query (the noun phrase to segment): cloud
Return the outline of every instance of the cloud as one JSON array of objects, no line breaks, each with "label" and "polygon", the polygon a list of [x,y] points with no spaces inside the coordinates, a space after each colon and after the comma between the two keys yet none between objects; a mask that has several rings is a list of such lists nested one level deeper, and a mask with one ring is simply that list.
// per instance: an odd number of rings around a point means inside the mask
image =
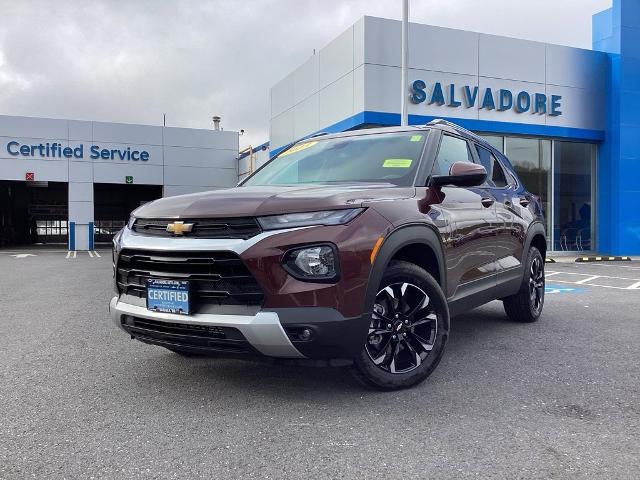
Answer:
[{"label": "cloud", "polygon": [[[364,14],[400,19],[400,0],[332,0],[158,1],[4,1],[2,5],[3,18],[0,27],[0,111],[5,114],[156,124],[162,124],[163,112],[167,114],[167,125],[210,129],[212,114],[222,115],[224,128],[247,131],[240,143],[257,145],[268,138],[269,88],[353,23]],[[591,14],[610,6],[610,0],[523,1],[511,0],[411,0],[411,21],[590,48]]]}]

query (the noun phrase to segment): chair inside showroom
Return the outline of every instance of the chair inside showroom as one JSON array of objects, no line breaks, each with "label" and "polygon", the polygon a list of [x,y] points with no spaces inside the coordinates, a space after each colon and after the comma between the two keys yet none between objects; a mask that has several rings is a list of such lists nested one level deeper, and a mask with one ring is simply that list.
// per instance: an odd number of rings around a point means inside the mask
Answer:
[{"label": "chair inside showroom", "polygon": [[578,231],[576,239],[577,245],[579,250],[587,250],[587,251],[591,250],[591,228],[583,228]]},{"label": "chair inside showroom", "polygon": [[571,227],[562,230],[560,236],[560,242],[561,250],[568,251],[582,250],[580,243],[578,239],[579,237],[578,233],[579,229]]}]

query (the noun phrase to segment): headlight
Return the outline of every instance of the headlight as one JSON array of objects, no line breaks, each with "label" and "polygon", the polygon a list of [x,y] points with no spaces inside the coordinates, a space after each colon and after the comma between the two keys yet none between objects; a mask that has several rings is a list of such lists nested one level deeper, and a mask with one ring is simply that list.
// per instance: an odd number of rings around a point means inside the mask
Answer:
[{"label": "headlight", "polygon": [[324,282],[336,282],[339,276],[339,261],[336,249],[333,245],[327,244],[322,244],[297,248],[289,251],[284,255],[283,265],[286,271],[295,278],[305,281]]},{"label": "headlight", "polygon": [[338,225],[347,223],[364,211],[364,208],[354,208],[349,209],[296,213],[261,217],[257,219],[264,230],[271,230],[295,227],[325,225]]},{"label": "headlight", "polygon": [[113,285],[116,293],[119,293],[117,288],[116,271],[116,267],[118,258],[121,248],[120,242],[123,231],[123,229],[119,230],[114,236],[112,240],[112,270],[114,282]]},{"label": "headlight", "polygon": [[112,239],[112,263],[115,270],[115,266],[119,252],[121,248],[120,242],[123,232],[123,228],[116,233]]}]

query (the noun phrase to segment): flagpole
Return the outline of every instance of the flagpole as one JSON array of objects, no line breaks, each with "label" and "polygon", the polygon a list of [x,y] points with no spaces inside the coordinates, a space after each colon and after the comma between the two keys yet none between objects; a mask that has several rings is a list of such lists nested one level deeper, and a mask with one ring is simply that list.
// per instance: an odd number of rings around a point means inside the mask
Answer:
[{"label": "flagpole", "polygon": [[408,32],[409,0],[402,0],[402,30],[401,73],[401,125],[404,126],[408,125],[408,113],[407,109],[408,89],[408,64],[407,60],[408,52]]}]

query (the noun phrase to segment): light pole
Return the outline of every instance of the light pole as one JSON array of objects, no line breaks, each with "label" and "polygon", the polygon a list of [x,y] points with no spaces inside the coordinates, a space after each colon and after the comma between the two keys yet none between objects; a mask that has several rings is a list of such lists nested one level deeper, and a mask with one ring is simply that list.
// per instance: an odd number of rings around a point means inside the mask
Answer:
[{"label": "light pole", "polygon": [[407,90],[408,74],[408,30],[409,26],[408,22],[409,12],[409,0],[402,0],[402,32],[401,63],[401,126],[408,126],[408,111],[407,100],[408,94]]}]

